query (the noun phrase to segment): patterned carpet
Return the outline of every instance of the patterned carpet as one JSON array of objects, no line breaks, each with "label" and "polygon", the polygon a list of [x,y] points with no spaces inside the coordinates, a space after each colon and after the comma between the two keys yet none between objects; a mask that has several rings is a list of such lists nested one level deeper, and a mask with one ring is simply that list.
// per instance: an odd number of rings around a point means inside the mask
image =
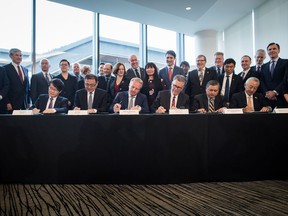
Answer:
[{"label": "patterned carpet", "polygon": [[255,215],[288,216],[288,181],[257,181],[253,182],[230,182],[198,183],[170,185],[0,185],[0,216],[37,215],[45,216],[50,215],[110,215],[215,215],[219,216],[224,215]]}]

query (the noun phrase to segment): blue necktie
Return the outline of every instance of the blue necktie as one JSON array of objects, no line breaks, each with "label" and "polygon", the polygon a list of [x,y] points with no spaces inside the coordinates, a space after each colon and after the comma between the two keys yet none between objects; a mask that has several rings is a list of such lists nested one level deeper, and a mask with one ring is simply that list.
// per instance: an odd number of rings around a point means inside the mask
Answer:
[{"label": "blue necktie", "polygon": [[227,74],[226,79],[225,90],[224,99],[227,101],[229,101],[229,77]]},{"label": "blue necktie", "polygon": [[275,67],[275,61],[272,61],[271,66],[271,71],[270,69],[271,75],[272,78],[273,76],[273,75]]}]

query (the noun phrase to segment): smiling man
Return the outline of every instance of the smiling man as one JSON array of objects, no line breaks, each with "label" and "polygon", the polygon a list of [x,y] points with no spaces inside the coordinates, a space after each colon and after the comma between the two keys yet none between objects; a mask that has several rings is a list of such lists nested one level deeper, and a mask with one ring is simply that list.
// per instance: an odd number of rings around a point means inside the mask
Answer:
[{"label": "smiling man", "polygon": [[185,76],[180,75],[176,75],[173,79],[173,81],[171,85],[171,90],[163,90],[159,92],[154,102],[151,107],[152,112],[160,113],[164,113],[169,111],[169,109],[175,109],[180,108],[185,109],[189,109],[189,96],[182,92],[186,82],[186,80]]}]

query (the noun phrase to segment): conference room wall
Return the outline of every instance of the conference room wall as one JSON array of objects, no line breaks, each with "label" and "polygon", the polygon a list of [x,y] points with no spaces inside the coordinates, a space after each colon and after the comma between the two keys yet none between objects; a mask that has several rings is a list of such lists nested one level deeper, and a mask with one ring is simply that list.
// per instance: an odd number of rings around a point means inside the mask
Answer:
[{"label": "conference room wall", "polygon": [[[252,11],[245,17],[224,30],[225,39],[224,40],[224,46],[225,58],[231,57],[235,59],[237,63],[235,71],[237,73],[241,72],[241,63],[240,63],[242,55],[247,55],[251,56],[252,60],[252,64],[256,64],[253,57],[256,50],[261,48],[266,50],[267,45],[271,42],[277,42],[281,47],[280,57],[284,58],[288,58],[288,27],[288,13],[287,15],[288,7],[288,1],[284,0],[274,0],[272,1],[268,1],[262,5],[258,8],[254,10],[254,27],[255,37],[253,37],[253,15]],[[268,57],[264,60],[267,62],[269,58]]]}]

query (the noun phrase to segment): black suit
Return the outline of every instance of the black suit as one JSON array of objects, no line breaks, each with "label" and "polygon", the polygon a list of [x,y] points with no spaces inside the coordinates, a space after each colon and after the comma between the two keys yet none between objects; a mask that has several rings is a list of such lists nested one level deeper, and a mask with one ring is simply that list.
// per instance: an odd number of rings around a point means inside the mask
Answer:
[{"label": "black suit", "polygon": [[[92,106],[93,109],[97,109],[97,112],[107,112],[107,94],[105,90],[98,88],[95,89],[94,96]],[[77,107],[81,109],[82,110],[87,110],[88,108],[87,94],[87,90],[85,89],[81,89],[77,91],[76,91],[74,103],[74,107]]]},{"label": "black suit", "polygon": [[190,96],[190,102],[191,106],[193,104],[194,96],[203,93],[205,93],[206,86],[209,81],[212,80],[217,80],[218,82],[218,76],[215,70],[211,69],[205,68],[204,77],[201,86],[200,83],[198,73],[198,69],[193,70],[188,73],[187,82],[185,88],[185,93]]},{"label": "black suit", "polygon": [[[247,105],[247,103],[245,91],[243,91],[233,94],[232,99],[231,97],[229,108],[245,108]],[[256,111],[260,111],[262,108],[267,106],[267,104],[262,94],[256,92],[253,96],[253,100],[254,110]]]},{"label": "black suit", "polygon": [[[124,110],[128,108],[128,103],[129,95],[128,91],[121,91],[123,92],[118,92],[118,93],[112,103],[109,110],[110,112],[114,112],[113,108],[116,103],[120,103],[121,105],[121,110]],[[146,95],[142,94],[143,93],[138,93],[135,99],[134,105],[137,106],[137,105],[141,107],[141,109],[140,113],[148,113],[150,112]]]},{"label": "black suit", "polygon": [[[56,111],[56,113],[67,113],[68,111],[68,99],[60,96],[58,96],[54,104],[54,107],[53,107]],[[40,109],[41,114],[46,108],[47,104],[47,103],[49,99],[49,94],[40,94],[35,103],[30,109],[34,109],[35,108]]]},{"label": "black suit", "polygon": [[[199,94],[194,97],[194,100],[191,109],[192,112],[198,111],[196,110],[203,108],[208,112],[209,108],[208,109],[209,104],[208,103],[208,98],[206,93],[201,93],[203,94]],[[214,101],[214,107],[215,111],[223,107],[225,107],[226,103],[225,104],[224,98],[223,96],[218,94],[215,98]]]},{"label": "black suit", "polygon": [[[151,112],[156,112],[157,109],[161,106],[165,108],[167,113],[168,111],[169,113],[170,106],[171,94],[171,90],[163,90],[159,92],[156,98],[151,107]],[[186,94],[182,92],[178,95],[178,97],[176,107],[177,108],[185,109],[189,109],[189,96]]]},{"label": "black suit", "polygon": [[[30,104],[29,95],[29,88],[28,71],[29,70],[22,66],[21,67],[24,75],[24,79],[23,84],[19,77],[18,73],[12,63],[11,63],[4,66],[7,76],[9,80],[9,91],[7,97],[7,103],[13,104],[12,105],[12,109],[15,110],[26,109],[28,108],[28,104]],[[10,110],[9,113],[11,112],[12,113]]]},{"label": "black suit", "polygon": [[259,79],[260,83],[260,85],[257,90],[258,93],[261,93],[261,76],[260,72],[255,71],[250,68],[250,69],[245,76],[243,80],[243,76],[245,75],[241,75],[245,72],[242,72],[238,74],[242,79],[243,85],[243,89],[244,87],[244,85],[248,78],[253,77],[255,77]]},{"label": "black suit", "polygon": [[285,106],[285,101],[283,95],[282,89],[283,84],[284,76],[288,71],[288,60],[279,58],[277,62],[274,70],[273,77],[271,76],[270,67],[270,62],[265,63],[263,66],[262,75],[261,86],[262,94],[265,95],[267,91],[269,91],[274,90],[278,92],[277,100],[270,100],[266,99],[269,105],[273,108],[276,106],[281,107]]},{"label": "black suit", "polygon": [[[41,94],[48,94],[48,89],[49,85],[47,81],[45,76],[44,76],[43,72],[38,72],[40,73],[33,74],[31,78],[30,90],[30,94],[32,102],[32,104],[34,104],[36,100],[39,96]],[[47,75],[50,77],[50,81],[52,79],[52,75],[48,73]]]},{"label": "black suit", "polygon": [[[243,81],[242,82],[242,77],[239,77],[241,76],[234,74],[236,73],[232,73],[232,78],[229,90],[229,101],[225,101],[228,102],[229,102],[233,94],[241,91],[244,90]],[[221,92],[223,84],[224,76],[226,76],[226,73],[222,74],[219,78],[220,87],[220,91],[219,94],[221,94]],[[225,89],[225,86],[224,87]]]},{"label": "black suit", "polygon": [[4,67],[0,67],[0,94],[2,97],[2,99],[0,101],[0,114],[5,114],[7,113],[6,100],[7,100],[6,97],[8,93],[9,89],[9,81],[5,70]]},{"label": "black suit", "polygon": [[[130,79],[135,78],[133,77],[137,77],[136,74],[136,73],[133,68],[129,68],[127,71],[127,75],[126,76]],[[145,69],[140,67],[140,72],[138,67],[138,73],[140,73],[140,77],[138,78],[141,78],[143,80],[145,76]]]}]

